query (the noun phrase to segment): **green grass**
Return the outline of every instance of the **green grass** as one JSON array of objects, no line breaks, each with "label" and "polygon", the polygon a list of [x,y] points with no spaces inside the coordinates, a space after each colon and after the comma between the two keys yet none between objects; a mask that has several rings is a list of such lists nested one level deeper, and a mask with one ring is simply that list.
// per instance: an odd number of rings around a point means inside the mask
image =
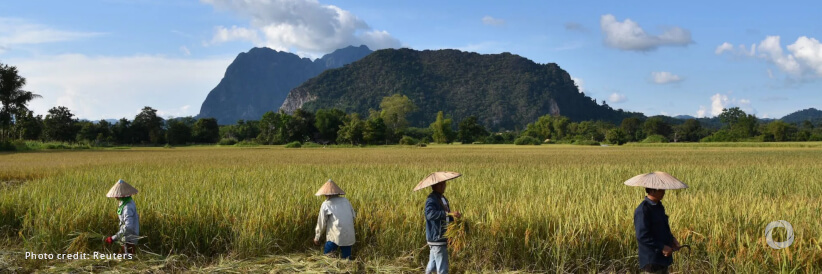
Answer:
[{"label": "green grass", "polygon": [[[621,182],[639,173],[663,170],[688,183],[691,188],[669,192],[664,201],[675,236],[694,250],[677,254],[673,270],[687,272],[822,272],[822,202],[822,147],[722,147],[669,144],[658,147],[633,146],[609,147],[562,145],[526,146],[502,145],[434,145],[424,148],[405,146],[350,148],[219,147],[137,148],[126,150],[52,151],[1,155],[0,182],[19,182],[0,185],[0,229],[7,242],[38,252],[64,252],[78,233],[114,233],[117,227],[116,202],[103,196],[111,185],[120,177],[141,190],[134,198],[141,218],[142,250],[153,253],[206,259],[218,266],[220,257],[243,261],[318,252],[311,242],[317,213],[322,200],[312,194],[330,177],[344,189],[357,212],[357,243],[354,248],[358,264],[410,267],[419,271],[427,260],[422,209],[427,191],[410,192],[417,182],[432,171],[449,170],[465,174],[448,186],[447,194],[454,210],[462,211],[471,232],[462,237],[464,248],[451,256],[454,271],[518,270],[540,272],[587,272],[636,271],[636,245],[632,220],[634,209],[645,195],[642,189],[624,186]],[[768,222],[785,219],[794,225],[796,241],[788,249],[774,250],[766,246],[763,231]]]}]

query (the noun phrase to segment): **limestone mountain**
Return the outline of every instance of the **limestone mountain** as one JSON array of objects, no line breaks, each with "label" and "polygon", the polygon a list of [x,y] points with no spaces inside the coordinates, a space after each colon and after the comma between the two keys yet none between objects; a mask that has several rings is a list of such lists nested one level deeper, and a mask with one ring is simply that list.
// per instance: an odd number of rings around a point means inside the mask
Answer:
[{"label": "limestone mountain", "polygon": [[200,112],[196,117],[205,118],[212,117],[217,119],[220,124],[232,124],[241,119],[248,120],[259,120],[266,111],[276,111],[283,103],[289,91],[309,79],[318,75],[327,69],[338,68],[367,56],[372,51],[363,45],[358,47],[350,46],[333,52],[313,61],[307,58],[303,58],[291,53],[278,51],[268,48],[254,48],[245,53],[240,53],[228,67],[223,78],[219,83],[208,95],[200,108]]},{"label": "limestone mountain", "polygon": [[438,111],[442,110],[457,121],[473,115],[479,117],[478,121],[493,130],[511,130],[524,128],[526,124],[536,121],[539,116],[549,114],[566,116],[575,121],[592,120],[604,120],[619,124],[623,118],[643,115],[613,109],[604,102],[602,104],[580,92],[568,73],[554,63],[540,64],[519,56],[508,53],[496,54],[482,54],[452,50],[438,50],[386,49],[377,51],[360,60],[341,68],[328,70],[291,90],[281,109],[291,113],[299,107],[310,111],[325,108],[337,108],[347,112],[355,112],[367,115],[370,109],[377,109],[383,97],[398,93],[408,96],[419,109],[408,117],[412,125],[425,127],[434,120]]}]

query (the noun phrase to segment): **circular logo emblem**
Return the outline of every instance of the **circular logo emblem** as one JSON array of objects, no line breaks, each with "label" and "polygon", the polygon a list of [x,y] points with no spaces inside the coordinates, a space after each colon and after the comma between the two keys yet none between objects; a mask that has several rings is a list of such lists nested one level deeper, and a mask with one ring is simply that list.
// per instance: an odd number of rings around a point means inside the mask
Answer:
[{"label": "circular logo emblem", "polygon": [[[774,221],[768,224],[765,230],[766,237],[767,243],[771,248],[776,249],[781,249],[789,247],[793,243],[794,239],[794,235],[792,225],[788,222],[784,220],[777,220],[779,221]],[[773,229],[778,227],[782,227],[786,229],[787,233],[787,240],[780,242],[776,242],[773,240],[772,233]]]}]

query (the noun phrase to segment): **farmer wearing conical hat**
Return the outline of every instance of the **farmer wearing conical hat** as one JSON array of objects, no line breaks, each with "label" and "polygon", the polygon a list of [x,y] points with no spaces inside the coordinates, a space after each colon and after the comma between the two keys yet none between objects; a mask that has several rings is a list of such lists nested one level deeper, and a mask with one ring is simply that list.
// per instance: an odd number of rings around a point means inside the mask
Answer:
[{"label": "farmer wearing conical hat", "polygon": [[415,187],[414,191],[426,188],[430,186],[432,191],[427,197],[424,209],[424,214],[426,221],[426,239],[430,248],[429,261],[425,273],[430,273],[447,274],[449,267],[447,245],[448,241],[445,235],[447,229],[447,224],[455,218],[461,218],[461,213],[457,211],[451,211],[448,199],[445,198],[444,193],[446,189],[446,181],[459,177],[461,174],[454,172],[436,172],[430,174]]},{"label": "farmer wearing conical hat", "polygon": [[684,183],[667,173],[663,172],[652,172],[654,173],[641,174],[634,177],[625,182],[626,185],[644,187],[647,195],[635,210],[634,215],[634,223],[638,245],[639,259],[639,267],[643,272],[652,273],[668,273],[668,268],[673,262],[673,253],[683,247],[672,234],[664,207],[661,202],[665,194],[665,189],[677,189],[688,188]]},{"label": "farmer wearing conical hat", "polygon": [[342,259],[350,259],[355,238],[354,219],[356,215],[352,206],[348,199],[339,196],[346,193],[330,179],[318,190],[315,196],[325,196],[326,200],[322,203],[317,222],[314,241],[315,245],[319,245],[322,234],[325,233],[326,237],[326,242],[324,248],[324,254],[327,254],[340,248]]},{"label": "farmer wearing conical hat", "polygon": [[139,216],[136,209],[136,205],[131,196],[139,191],[121,179],[110,189],[106,196],[110,198],[115,198],[120,201],[117,211],[119,219],[119,231],[114,235],[103,239],[107,244],[111,244],[118,241],[123,247],[124,254],[134,254],[136,244],[139,237]]}]

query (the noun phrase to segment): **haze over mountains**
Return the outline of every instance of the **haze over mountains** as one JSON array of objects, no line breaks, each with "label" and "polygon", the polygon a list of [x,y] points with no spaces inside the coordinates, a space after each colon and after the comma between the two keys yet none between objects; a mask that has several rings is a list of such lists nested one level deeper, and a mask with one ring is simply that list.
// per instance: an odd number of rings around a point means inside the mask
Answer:
[{"label": "haze over mountains", "polygon": [[[364,46],[348,46],[313,61],[287,52],[281,52],[266,48],[253,48],[248,52],[239,54],[226,71],[224,78],[207,96],[197,117],[215,117],[220,124],[232,124],[239,120],[259,120],[265,112],[281,109],[289,113],[299,108],[313,111],[323,108],[337,108],[350,113],[356,112],[367,116],[370,109],[378,109],[381,98],[397,93],[408,96],[419,109],[408,117],[412,126],[424,127],[434,120],[437,111],[443,111],[458,121],[469,116],[477,116],[481,124],[494,130],[518,129],[546,114],[563,115],[575,121],[590,120],[603,120],[619,124],[622,119],[632,116],[645,116],[641,113],[629,112],[602,104],[580,92],[568,73],[555,63],[539,64],[515,54],[480,54],[455,50],[437,50],[387,49],[374,52]],[[822,111],[810,108],[783,117],[786,122],[800,122],[806,119],[822,121]],[[714,119],[700,118],[709,124],[720,124]],[[684,120],[694,118],[685,114],[673,118]]]}]

